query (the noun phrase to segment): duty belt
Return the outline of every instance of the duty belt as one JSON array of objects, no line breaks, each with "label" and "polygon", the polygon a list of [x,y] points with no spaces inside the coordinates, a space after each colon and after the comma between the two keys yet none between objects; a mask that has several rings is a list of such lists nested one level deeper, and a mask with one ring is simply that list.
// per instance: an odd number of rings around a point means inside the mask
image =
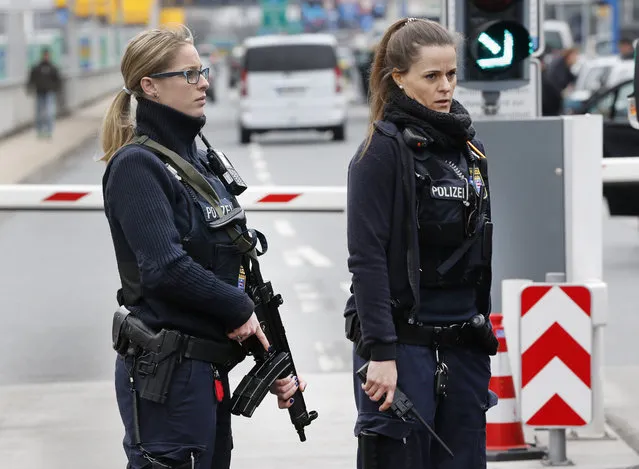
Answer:
[{"label": "duty belt", "polygon": [[471,329],[468,323],[444,326],[412,325],[402,321],[396,321],[395,326],[399,343],[410,345],[427,346],[431,347],[438,346],[469,345],[470,333],[465,329]]},{"label": "duty belt", "polygon": [[220,344],[219,342],[198,338],[184,334],[182,335],[183,345],[182,349],[184,350],[183,356],[186,358],[197,360],[219,365],[226,365],[233,360],[234,355],[231,344]]}]

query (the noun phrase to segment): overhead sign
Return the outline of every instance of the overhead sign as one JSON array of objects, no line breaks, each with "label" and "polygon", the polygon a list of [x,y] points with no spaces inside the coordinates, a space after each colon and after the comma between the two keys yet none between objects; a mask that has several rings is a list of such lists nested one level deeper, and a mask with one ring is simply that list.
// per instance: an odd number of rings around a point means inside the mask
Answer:
[{"label": "overhead sign", "polygon": [[531,119],[541,116],[541,69],[538,59],[529,59],[530,64],[529,83],[522,87],[517,89],[501,91],[499,101],[499,109],[497,115],[486,116],[482,108],[483,100],[481,92],[458,86],[455,91],[454,96],[469,112],[473,120],[498,119]]},{"label": "overhead sign", "polygon": [[593,327],[591,314],[592,308],[591,292],[587,287],[580,285],[533,284],[524,288],[521,294],[520,348],[521,354],[521,407],[522,419],[525,424],[542,428],[555,427],[575,427],[588,425],[592,418],[592,333]]}]

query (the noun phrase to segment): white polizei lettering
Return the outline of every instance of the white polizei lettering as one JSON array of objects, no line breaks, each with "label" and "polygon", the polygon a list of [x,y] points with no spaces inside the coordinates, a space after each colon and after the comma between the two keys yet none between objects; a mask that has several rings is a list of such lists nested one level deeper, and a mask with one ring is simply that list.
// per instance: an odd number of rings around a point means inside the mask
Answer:
[{"label": "white polizei lettering", "polygon": [[465,199],[464,189],[463,187],[447,186],[432,186],[432,189],[431,189],[433,196],[450,199]]},{"label": "white polizei lettering", "polygon": [[217,218],[217,214],[214,209],[213,207],[208,206],[204,208],[207,210],[206,211],[206,215],[208,219],[209,217],[214,219]]}]

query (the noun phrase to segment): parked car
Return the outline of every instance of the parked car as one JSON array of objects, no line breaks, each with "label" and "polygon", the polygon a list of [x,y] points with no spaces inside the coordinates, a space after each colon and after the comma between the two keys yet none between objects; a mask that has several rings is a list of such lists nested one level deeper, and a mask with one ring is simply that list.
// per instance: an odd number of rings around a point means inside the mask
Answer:
[{"label": "parked car", "polygon": [[574,113],[583,107],[593,94],[601,89],[610,88],[631,78],[634,72],[634,65],[632,60],[623,60],[614,54],[613,56],[606,56],[587,60],[581,65],[574,89],[564,100],[564,112],[568,114]]},{"label": "parked car", "polygon": [[337,42],[333,35],[313,34],[259,36],[246,39],[244,43],[245,51],[241,76],[239,99],[239,128],[240,142],[244,144],[249,142],[252,134],[276,130],[292,130],[311,129],[323,131],[332,131],[334,140],[344,140],[348,104],[344,88],[342,72],[338,65]]},{"label": "parked car", "polygon": [[[628,120],[628,97],[633,91],[633,79],[627,79],[616,85],[597,92],[577,110],[577,114],[594,113],[603,115],[603,158],[618,157],[628,157],[639,156],[639,130],[633,129]],[[639,182],[625,182],[623,183],[604,183],[603,192],[608,204],[610,214],[614,216],[639,216]]]}]

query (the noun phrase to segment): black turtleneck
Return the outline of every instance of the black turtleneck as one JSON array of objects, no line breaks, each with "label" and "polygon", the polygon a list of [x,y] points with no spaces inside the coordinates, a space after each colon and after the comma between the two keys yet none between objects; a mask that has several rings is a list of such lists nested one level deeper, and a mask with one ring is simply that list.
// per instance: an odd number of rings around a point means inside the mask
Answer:
[{"label": "black turtleneck", "polygon": [[[137,263],[143,297],[141,302],[130,309],[152,328],[175,328],[191,334],[226,340],[225,333],[242,325],[251,316],[254,306],[245,292],[223,281],[188,256],[182,245],[182,240],[193,228],[192,223],[204,223],[197,217],[193,217],[192,202],[183,185],[151,151],[139,146],[132,146],[122,149],[109,163],[103,179],[105,212],[108,219],[118,262]],[[194,118],[163,105],[141,98],[138,102],[136,114],[136,133],[145,135],[173,150],[199,168],[195,138],[205,122],[205,117]]]},{"label": "black turtleneck", "polygon": [[168,106],[163,105],[144,98],[138,98],[136,114],[136,133],[140,135],[146,135],[157,142],[173,150],[182,156],[188,155],[192,157],[196,152],[195,138],[206,122],[206,117],[193,117],[180,112]]}]

